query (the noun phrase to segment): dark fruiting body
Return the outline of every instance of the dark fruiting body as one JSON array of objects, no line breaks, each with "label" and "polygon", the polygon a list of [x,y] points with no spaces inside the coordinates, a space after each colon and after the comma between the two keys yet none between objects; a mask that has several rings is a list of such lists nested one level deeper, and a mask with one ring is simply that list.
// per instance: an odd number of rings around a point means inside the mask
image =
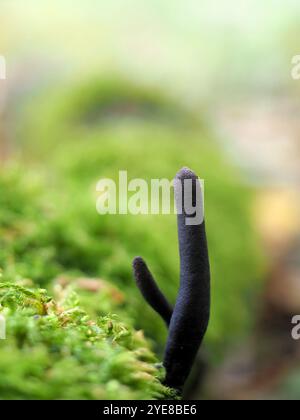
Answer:
[{"label": "dark fruiting body", "polygon": [[151,274],[143,260],[139,258],[134,261],[134,273],[138,286],[146,300],[163,318],[169,326],[169,332],[164,361],[166,372],[165,385],[181,391],[193,365],[196,356],[208,326],[210,309],[210,273],[208,251],[204,221],[200,224],[191,225],[187,224],[187,219],[195,215],[187,213],[185,205],[187,188],[185,180],[189,180],[192,185],[190,192],[192,204],[197,207],[198,213],[203,213],[202,200],[196,200],[197,194],[202,192],[198,177],[188,169],[184,168],[177,175],[175,181],[175,192],[178,214],[178,231],[180,258],[180,287],[175,307],[173,312],[166,299],[158,288]]},{"label": "dark fruiting body", "polygon": [[171,306],[163,294],[158,287],[155,281],[146,264],[142,258],[138,257],[134,259],[133,265],[134,273],[137,285],[141,292],[143,296],[148,303],[163,319],[168,326],[169,326],[173,310]]},{"label": "dark fruiting body", "polygon": [[[166,381],[167,385],[179,389],[183,386],[189,374],[195,359],[198,350],[201,344],[208,325],[210,309],[210,273],[208,252],[205,228],[205,222],[199,225],[186,226],[186,222],[187,214],[183,208],[182,214],[178,214],[178,232],[180,256],[180,287],[176,303],[171,320],[168,339],[165,354],[164,363],[167,372]],[[200,189],[200,184],[198,179],[193,172],[184,169],[177,174],[177,180],[182,184],[182,194],[185,192],[184,179],[193,179],[193,202],[195,205],[195,197],[196,188]],[[175,183],[175,194],[181,193],[177,183]]]}]

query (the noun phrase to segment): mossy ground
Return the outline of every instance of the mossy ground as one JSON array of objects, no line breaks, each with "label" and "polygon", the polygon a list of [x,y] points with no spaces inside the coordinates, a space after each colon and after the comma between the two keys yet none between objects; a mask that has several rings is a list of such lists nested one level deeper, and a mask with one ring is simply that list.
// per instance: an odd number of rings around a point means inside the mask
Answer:
[{"label": "mossy ground", "polygon": [[[255,289],[262,272],[262,262],[256,235],[251,226],[249,211],[252,193],[239,182],[239,175],[224,159],[208,130],[203,128],[194,115],[155,94],[128,84],[94,82],[88,85],[31,103],[20,133],[20,143],[24,144],[22,158],[9,163],[0,170],[0,264],[6,281],[17,283],[27,278],[32,287],[44,287],[51,295],[54,284],[71,284],[80,297],[82,309],[96,322],[118,325],[123,325],[130,336],[134,329],[143,329],[148,339],[153,341],[157,354],[161,355],[166,337],[166,329],[159,317],[145,306],[132,279],[131,262],[135,255],[144,255],[166,295],[174,302],[178,288],[179,270],[176,221],[175,216],[99,216],[95,210],[96,196],[95,189],[98,179],[110,177],[117,180],[119,170],[127,170],[130,178],[172,178],[181,166],[189,166],[205,179],[206,197],[206,216],[212,271],[212,317],[206,344],[213,355],[221,356],[227,344],[245,332],[249,326]],[[82,323],[79,317],[61,332],[56,314],[47,315],[33,322],[31,307],[27,326],[36,329],[36,341],[32,342],[42,366],[31,367],[41,376],[32,376],[36,385],[45,379],[48,367],[55,361],[56,373],[60,378],[60,397],[50,379],[36,396],[53,398],[76,397],[94,398],[116,396],[115,387],[120,389],[120,398],[153,397],[165,392],[154,379],[155,371],[151,371],[151,383],[140,385],[132,379],[124,380],[120,363],[114,371],[105,365],[118,361],[118,350],[125,370],[131,356],[137,367],[140,362],[124,342],[116,352],[111,334],[103,333],[97,343],[102,349],[102,358],[95,362],[93,351],[79,360],[72,358],[68,362],[78,364],[78,385],[72,395],[71,378],[63,379],[64,365],[67,361],[62,358],[61,349],[53,355],[39,328],[49,322],[49,337],[55,341],[55,327],[62,343],[75,335],[81,344],[87,340],[86,334],[80,330],[76,336],[76,322]],[[18,396],[17,388],[12,387],[14,382],[22,384],[30,367],[30,356],[24,358],[24,373],[18,369],[18,359],[23,352],[18,346],[14,332],[9,340],[0,347],[2,353],[11,358],[1,369],[16,361],[11,377],[8,367],[1,374],[2,381],[13,384],[4,395]],[[86,388],[84,380],[84,364],[92,378]],[[106,317],[110,313],[117,314],[123,324]],[[11,322],[16,318],[22,325],[19,309],[14,311]],[[30,389],[23,394],[19,385],[19,397],[30,397]],[[89,357],[94,368],[97,363],[104,369],[90,369]],[[149,341],[140,347],[149,349]],[[54,315],[56,324],[51,324]],[[8,353],[6,346],[12,346]]]},{"label": "mossy ground", "polygon": [[[139,87],[127,81],[113,80],[95,80],[84,85],[48,95],[31,103],[20,136],[24,146],[24,159],[37,165],[38,170],[46,173],[45,182],[49,193],[48,203],[55,215],[49,234],[54,249],[61,249],[55,259],[66,270],[78,270],[85,274],[102,277],[118,285],[127,294],[133,318],[157,343],[164,343],[166,332],[163,324],[141,300],[132,279],[131,261],[137,254],[145,257],[166,295],[174,302],[177,292],[179,277],[179,267],[176,216],[99,216],[95,210],[97,180],[108,177],[117,181],[119,170],[127,170],[129,179],[140,178],[147,180],[166,178],[171,180],[182,166],[189,166],[205,180],[205,207],[212,273],[212,317],[208,334],[210,343],[215,344],[214,353],[249,327],[250,320],[249,316],[263,270],[263,264],[258,237],[251,222],[251,207],[253,192],[240,181],[240,173],[228,163],[211,132],[201,121],[196,110],[188,110],[165,96],[148,88]],[[143,319],[139,316],[141,309],[144,314]],[[236,309],[229,312],[228,307]]]},{"label": "mossy ground", "polygon": [[7,339],[0,344],[0,391],[1,399],[144,399],[175,398],[175,393],[160,384],[164,374],[155,367],[156,359],[142,333],[135,331],[112,314],[93,320],[79,305],[78,297],[70,287],[55,286],[56,301],[49,297],[44,289],[30,289],[17,284],[0,283],[0,293],[1,311],[7,320]]}]

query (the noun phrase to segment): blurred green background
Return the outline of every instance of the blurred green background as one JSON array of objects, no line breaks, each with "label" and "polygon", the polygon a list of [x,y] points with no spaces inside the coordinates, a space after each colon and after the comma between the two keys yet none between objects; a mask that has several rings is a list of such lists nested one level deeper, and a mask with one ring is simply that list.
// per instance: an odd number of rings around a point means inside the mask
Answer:
[{"label": "blurred green background", "polygon": [[51,290],[58,279],[98,278],[116,286],[125,296],[118,305],[111,305],[108,297],[79,292],[83,307],[92,315],[105,315],[113,311],[136,329],[142,329],[161,359],[167,334],[163,323],[143,302],[132,279],[131,262],[134,256],[141,255],[146,258],[164,292],[174,302],[177,294],[179,269],[176,221],[174,216],[99,216],[95,210],[97,180],[109,177],[117,180],[119,170],[127,170],[130,178],[172,178],[182,166],[191,166],[205,181],[206,216],[212,272],[212,317],[204,348],[198,362],[205,365],[206,375],[195,369],[187,397],[228,398],[298,398],[297,378],[290,379],[289,373],[297,364],[299,348],[290,338],[290,318],[300,310],[298,253],[299,247],[298,195],[299,179],[299,83],[291,78],[291,58],[299,53],[299,25],[300,7],[296,1],[254,1],[198,2],[114,1],[107,3],[99,1],[75,2],[2,1],[0,52],[7,59],[7,79],[0,82],[0,229],[1,235],[0,266],[7,280],[30,279],[34,284]]}]

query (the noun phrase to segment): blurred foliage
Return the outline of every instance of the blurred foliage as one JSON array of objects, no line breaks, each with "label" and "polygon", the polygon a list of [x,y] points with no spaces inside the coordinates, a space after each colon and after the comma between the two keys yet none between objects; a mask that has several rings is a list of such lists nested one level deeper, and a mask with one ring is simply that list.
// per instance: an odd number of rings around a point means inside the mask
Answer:
[{"label": "blurred foliage", "polygon": [[95,209],[97,180],[108,177],[117,180],[119,170],[128,170],[128,177],[145,179],[172,178],[181,166],[189,166],[205,179],[206,213],[213,281],[212,317],[207,340],[215,355],[222,355],[227,343],[245,333],[250,324],[257,282],[263,272],[259,244],[250,220],[251,192],[239,182],[239,173],[227,163],[209,131],[192,111],[182,108],[174,101],[148,88],[141,87],[117,79],[109,81],[92,81],[84,86],[62,89],[31,101],[19,133],[23,146],[27,172],[29,164],[40,177],[40,192],[34,191],[32,176],[21,168],[18,176],[3,174],[1,178],[2,201],[8,203],[1,206],[2,248],[0,263],[8,274],[25,276],[44,286],[56,275],[62,274],[100,277],[117,285],[126,295],[128,304],[126,310],[137,328],[143,328],[147,335],[155,340],[158,350],[163,348],[166,336],[165,326],[139,296],[132,278],[131,259],[138,254],[145,257],[165,293],[174,302],[177,293],[179,273],[176,220],[175,216],[99,216]]},{"label": "blurred foliage", "polygon": [[272,395],[267,395],[267,399],[282,400],[299,400],[300,375],[300,372],[298,366],[291,366],[292,368],[291,370],[284,379],[280,385],[275,388],[275,392],[273,389]]},{"label": "blurred foliage", "polygon": [[64,288],[57,284],[55,288],[56,302],[43,289],[29,289],[22,285],[0,282],[0,313],[4,314],[7,320],[7,340],[0,342],[0,391],[1,399],[133,399],[174,398],[174,393],[160,384],[163,372],[157,370],[154,364],[156,360],[141,332],[137,332],[111,314],[93,321],[79,305],[78,297],[68,285]]}]

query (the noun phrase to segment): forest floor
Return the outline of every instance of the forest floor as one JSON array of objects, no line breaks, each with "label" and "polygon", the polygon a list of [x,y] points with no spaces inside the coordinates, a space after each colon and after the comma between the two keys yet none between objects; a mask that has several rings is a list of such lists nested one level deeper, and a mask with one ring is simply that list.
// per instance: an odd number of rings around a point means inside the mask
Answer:
[{"label": "forest floor", "polygon": [[230,354],[221,367],[208,375],[207,386],[209,396],[213,398],[247,399],[276,398],[278,389],[295,369],[299,369],[300,359],[300,344],[291,339],[292,317],[300,313],[300,196],[299,192],[300,188],[300,103],[294,102],[286,98],[272,99],[223,106],[213,117],[219,136],[223,141],[223,146],[232,158],[242,169],[248,183],[256,188],[257,192],[253,210],[254,220],[259,230],[270,264],[256,325],[254,336]]},{"label": "forest floor", "polygon": [[[298,365],[300,358],[299,342],[292,342],[290,335],[292,315],[300,314],[300,220],[298,216],[300,208],[299,192],[300,186],[300,104],[284,98],[274,99],[222,105],[212,117],[218,138],[222,139],[222,146],[233,161],[241,167],[246,182],[255,188],[257,192],[253,210],[253,216],[262,238],[266,253],[271,263],[262,298],[261,311],[257,317],[255,335],[229,355],[222,366],[208,374],[205,387],[210,398],[250,399],[255,398],[274,397],[274,391],[282,381]],[[0,118],[0,161],[8,155],[12,147],[9,125],[1,124],[5,118],[5,108],[1,100]],[[203,392],[197,390],[194,395],[195,399]],[[269,355],[272,347],[273,354]]]}]

